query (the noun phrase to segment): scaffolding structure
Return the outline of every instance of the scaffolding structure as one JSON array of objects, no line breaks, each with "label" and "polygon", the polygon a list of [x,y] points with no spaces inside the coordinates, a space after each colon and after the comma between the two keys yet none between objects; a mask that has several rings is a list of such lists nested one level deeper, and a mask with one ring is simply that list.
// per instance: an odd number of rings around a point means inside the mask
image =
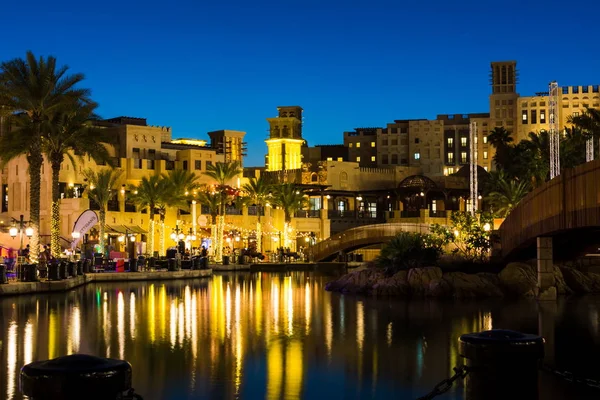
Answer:
[{"label": "scaffolding structure", "polygon": [[559,91],[557,82],[554,81],[549,83],[549,130],[550,174],[551,180],[560,174],[560,137],[558,123],[559,125],[558,116],[558,105]]},{"label": "scaffolding structure", "polygon": [[594,160],[594,150],[593,145],[594,147],[594,142],[593,137],[590,137],[590,138],[586,140],[586,162],[589,162]]},{"label": "scaffolding structure", "polygon": [[470,210],[472,215],[474,216],[478,208],[478,170],[477,163],[478,153],[477,149],[478,143],[477,122],[471,122],[469,131],[470,151],[470,160],[469,158],[470,166],[470,172],[469,176],[470,186]]}]

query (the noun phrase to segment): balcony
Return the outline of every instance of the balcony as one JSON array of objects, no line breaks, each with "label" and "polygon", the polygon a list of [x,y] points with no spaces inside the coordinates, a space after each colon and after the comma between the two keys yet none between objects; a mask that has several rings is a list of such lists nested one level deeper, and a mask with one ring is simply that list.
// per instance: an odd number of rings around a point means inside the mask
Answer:
[{"label": "balcony", "polygon": [[420,210],[402,210],[400,213],[400,218],[419,218],[420,216]]},{"label": "balcony", "polygon": [[298,218],[319,218],[320,216],[320,210],[300,210],[295,213],[295,217]]},{"label": "balcony", "polygon": [[242,210],[234,207],[227,207],[226,210],[226,215],[242,215]]},{"label": "balcony", "polygon": [[430,210],[429,213],[429,217],[440,218],[446,218],[447,214],[446,210]]}]

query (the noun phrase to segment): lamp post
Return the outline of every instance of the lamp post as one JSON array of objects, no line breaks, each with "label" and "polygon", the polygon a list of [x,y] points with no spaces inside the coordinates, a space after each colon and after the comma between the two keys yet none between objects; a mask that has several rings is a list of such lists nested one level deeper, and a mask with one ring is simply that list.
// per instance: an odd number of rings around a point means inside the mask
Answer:
[{"label": "lamp post", "polygon": [[[12,238],[15,238],[20,233],[20,242],[19,255],[21,255],[23,247],[23,232],[29,238],[33,236],[33,229],[28,225],[25,229],[25,224],[29,224],[31,221],[25,221],[23,215],[20,215],[19,221],[13,218],[13,222],[13,226],[9,229],[9,233]],[[14,223],[19,223],[18,229],[14,224]]]},{"label": "lamp post", "polygon": [[185,239],[185,235],[182,228],[181,230],[178,225],[177,223],[176,226],[171,235],[170,234],[171,239],[175,241],[176,245],[177,252],[180,253],[179,250],[178,242]]}]

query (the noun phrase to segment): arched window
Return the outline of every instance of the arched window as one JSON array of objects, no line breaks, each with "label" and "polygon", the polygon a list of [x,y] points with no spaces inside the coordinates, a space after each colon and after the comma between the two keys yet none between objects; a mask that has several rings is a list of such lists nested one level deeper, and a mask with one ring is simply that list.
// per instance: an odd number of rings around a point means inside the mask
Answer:
[{"label": "arched window", "polygon": [[314,172],[311,176],[311,182],[318,182],[318,175],[315,173]]}]

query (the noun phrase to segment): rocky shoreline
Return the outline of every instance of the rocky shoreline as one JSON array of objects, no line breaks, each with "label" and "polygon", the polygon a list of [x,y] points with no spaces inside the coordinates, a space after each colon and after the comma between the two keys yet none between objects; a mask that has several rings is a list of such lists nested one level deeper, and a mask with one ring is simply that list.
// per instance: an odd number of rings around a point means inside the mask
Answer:
[{"label": "rocky shoreline", "polygon": [[[474,274],[469,274],[461,272],[451,272],[443,273],[439,267],[416,268],[406,271],[401,271],[387,278],[380,269],[372,268],[364,269],[351,272],[326,284],[326,290],[352,294],[360,294],[380,296],[454,298],[519,297],[537,297],[537,272],[535,268],[525,263],[510,263],[498,274],[482,272]],[[554,273],[557,295],[580,294],[600,292],[600,273],[585,273],[569,267],[562,267],[554,266]]]}]

